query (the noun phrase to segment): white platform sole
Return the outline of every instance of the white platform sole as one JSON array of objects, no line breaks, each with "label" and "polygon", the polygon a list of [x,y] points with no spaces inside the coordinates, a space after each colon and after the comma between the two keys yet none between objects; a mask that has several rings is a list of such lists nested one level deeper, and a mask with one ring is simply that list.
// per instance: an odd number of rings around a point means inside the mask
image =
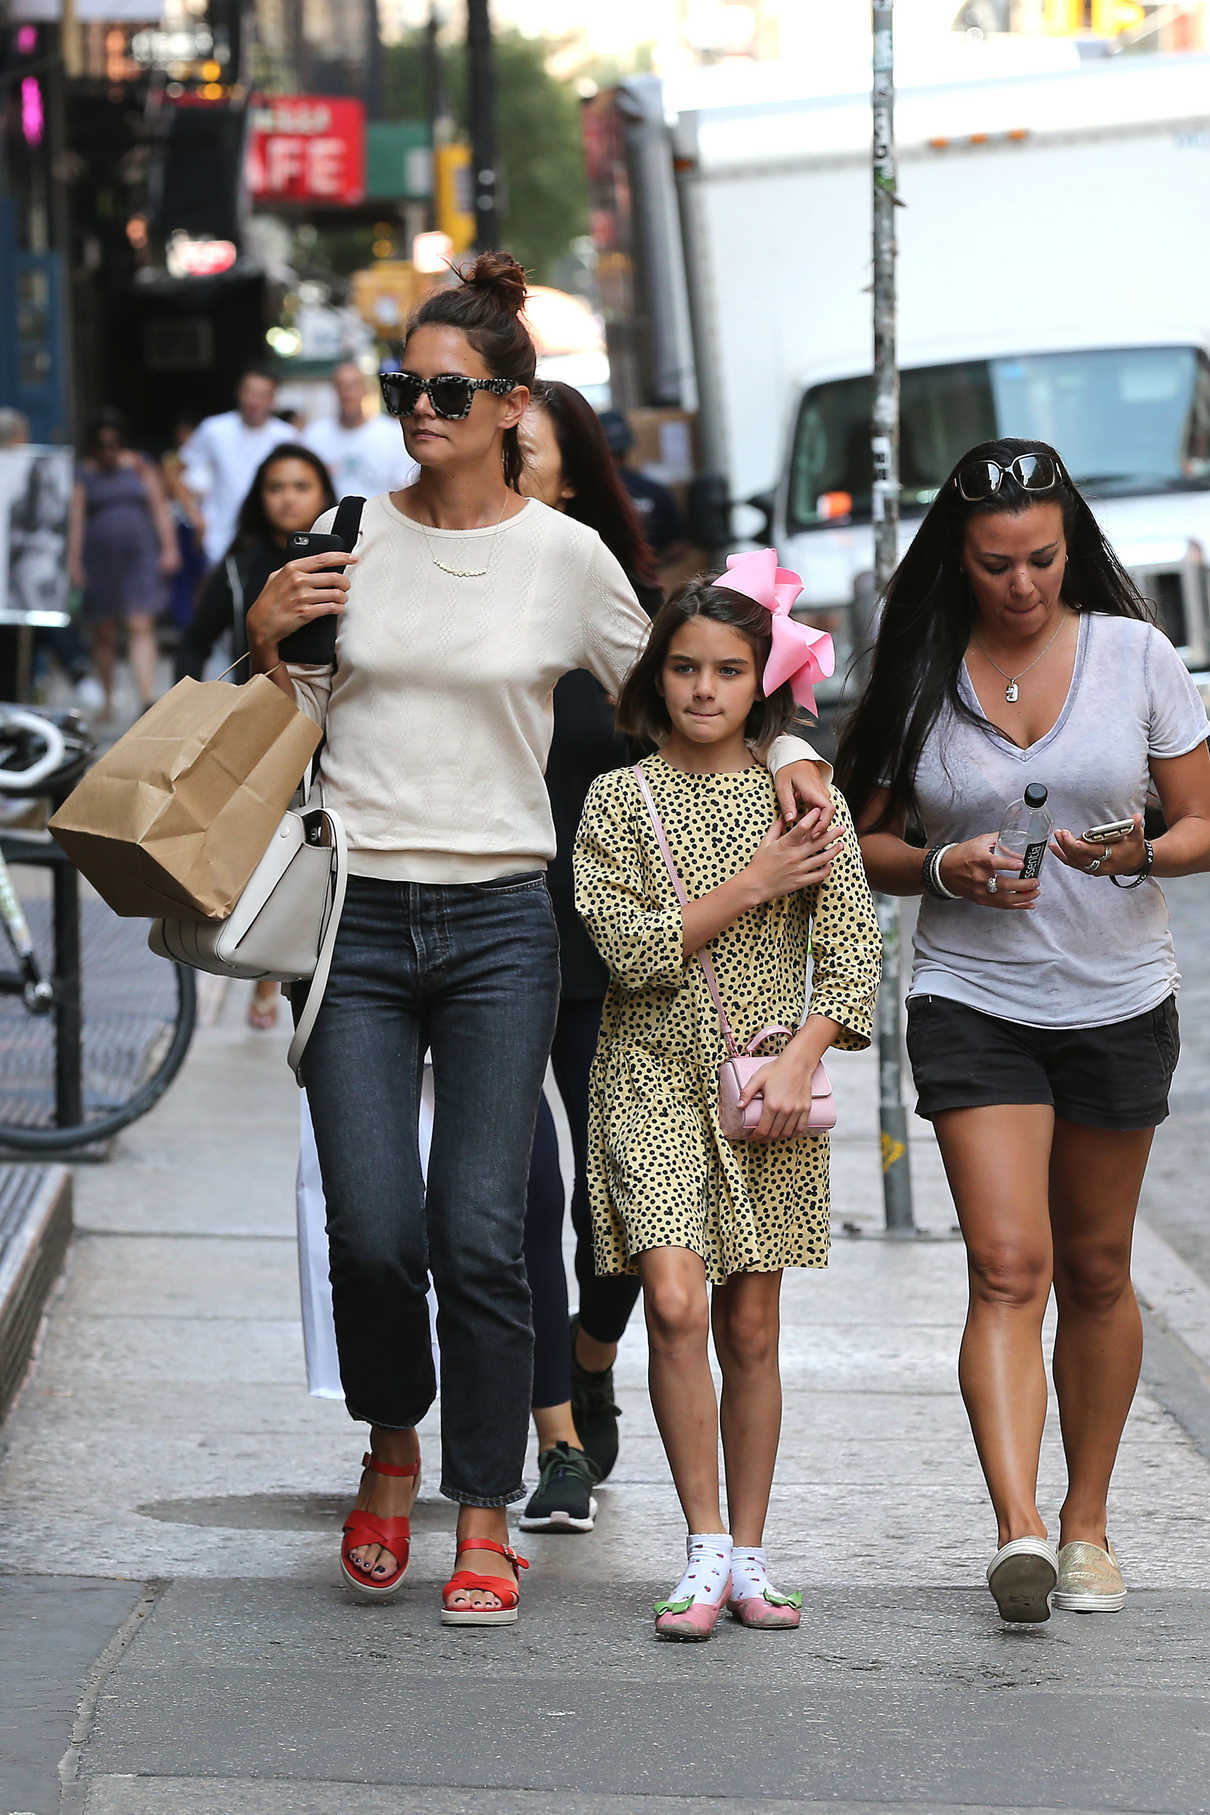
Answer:
[{"label": "white platform sole", "polygon": [[1057,1579],[1057,1556],[1048,1542],[1035,1538],[1022,1538],[1008,1542],[996,1554],[987,1568],[987,1581],[1002,1620],[1014,1623],[1041,1623],[1050,1618],[1051,1599]]}]

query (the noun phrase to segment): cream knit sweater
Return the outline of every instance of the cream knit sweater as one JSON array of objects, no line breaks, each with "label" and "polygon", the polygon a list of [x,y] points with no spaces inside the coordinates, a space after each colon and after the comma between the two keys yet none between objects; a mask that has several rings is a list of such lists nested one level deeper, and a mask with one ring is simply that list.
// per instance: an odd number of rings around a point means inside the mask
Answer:
[{"label": "cream knit sweater", "polygon": [[[420,883],[463,884],[545,867],[556,846],[543,774],[552,736],[554,685],[564,673],[583,667],[614,695],[644,644],[649,624],[618,563],[591,529],[533,499],[498,528],[443,532],[415,524],[382,495],[367,500],[345,613],[338,628],[336,670],[290,666],[298,706],[326,727],[321,763],[324,799],[346,822],[352,874]],[[799,739],[779,739],[770,754],[772,767],[815,753]],[[489,569],[483,578],[458,578],[436,565],[437,559],[456,569]],[[335,514],[329,511],[314,526],[327,531]]]}]

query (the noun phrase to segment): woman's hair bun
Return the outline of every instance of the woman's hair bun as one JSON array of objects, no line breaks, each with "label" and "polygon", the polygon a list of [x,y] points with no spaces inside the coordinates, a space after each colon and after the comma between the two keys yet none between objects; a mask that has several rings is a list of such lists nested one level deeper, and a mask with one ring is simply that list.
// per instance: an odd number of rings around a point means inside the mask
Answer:
[{"label": "woman's hair bun", "polygon": [[524,269],[511,254],[501,251],[487,251],[478,255],[470,269],[461,273],[463,282],[469,287],[491,295],[494,300],[514,314],[519,314],[524,306],[527,294],[527,279]]}]

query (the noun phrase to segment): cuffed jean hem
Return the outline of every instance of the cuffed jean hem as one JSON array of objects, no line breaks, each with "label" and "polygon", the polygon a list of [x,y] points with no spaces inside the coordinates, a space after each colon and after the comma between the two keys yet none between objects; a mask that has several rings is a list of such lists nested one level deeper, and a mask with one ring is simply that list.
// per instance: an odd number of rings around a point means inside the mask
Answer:
[{"label": "cuffed jean hem", "polygon": [[508,1506],[525,1498],[525,1489],[523,1485],[519,1485],[516,1490],[504,1496],[487,1497],[447,1486],[444,1480],[438,1489],[442,1496],[459,1505],[483,1509],[495,1509]]},{"label": "cuffed jean hem", "polygon": [[351,1419],[379,1429],[402,1432],[416,1430],[426,1415],[428,1408],[413,1420],[400,1423],[384,1419],[356,1410],[346,1401],[346,1409]]}]

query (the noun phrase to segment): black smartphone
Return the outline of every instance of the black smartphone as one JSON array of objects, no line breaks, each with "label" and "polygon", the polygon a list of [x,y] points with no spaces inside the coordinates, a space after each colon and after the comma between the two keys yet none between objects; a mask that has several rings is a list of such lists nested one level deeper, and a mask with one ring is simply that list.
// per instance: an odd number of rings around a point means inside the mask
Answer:
[{"label": "black smartphone", "polygon": [[[278,654],[283,661],[306,665],[332,665],[335,660],[337,616],[327,613],[313,619],[281,640]],[[333,553],[347,558],[349,551],[341,539],[329,533],[313,532],[296,532],[289,537],[286,550],[287,561],[293,561],[308,555]],[[341,572],[344,564],[335,561],[330,571]]]}]

